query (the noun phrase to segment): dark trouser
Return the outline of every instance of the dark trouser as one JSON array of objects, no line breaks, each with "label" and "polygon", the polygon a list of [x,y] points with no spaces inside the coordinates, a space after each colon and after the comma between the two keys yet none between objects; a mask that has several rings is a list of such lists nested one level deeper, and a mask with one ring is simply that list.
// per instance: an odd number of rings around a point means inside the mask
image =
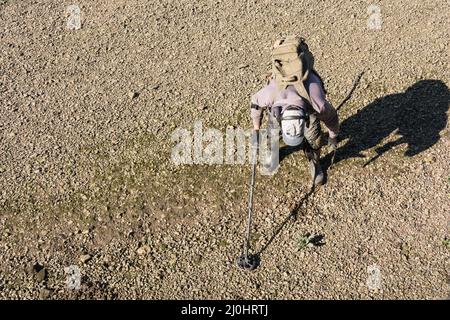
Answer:
[{"label": "dark trouser", "polygon": [[309,126],[306,126],[304,136],[305,134],[305,138],[312,149],[317,150],[319,150],[321,146],[321,131],[320,120],[314,114],[310,114],[309,117]]},{"label": "dark trouser", "polygon": [[311,177],[313,182],[313,187],[318,186],[323,184],[324,180],[324,175],[320,163],[321,134],[321,130],[320,121],[315,115],[310,115],[309,124],[305,129],[305,138],[307,142],[304,146],[303,150],[309,164]]}]

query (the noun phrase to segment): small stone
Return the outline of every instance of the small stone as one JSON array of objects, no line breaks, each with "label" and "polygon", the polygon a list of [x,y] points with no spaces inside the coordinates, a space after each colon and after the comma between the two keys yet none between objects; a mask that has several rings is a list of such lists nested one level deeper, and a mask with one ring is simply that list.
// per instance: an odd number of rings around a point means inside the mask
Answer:
[{"label": "small stone", "polygon": [[52,292],[52,290],[45,288],[44,288],[40,290],[39,295],[39,299],[44,300],[48,299],[50,296]]},{"label": "small stone", "polygon": [[86,263],[92,259],[92,256],[88,254],[83,254],[85,255],[81,255],[80,258],[79,258],[82,263]]},{"label": "small stone", "polygon": [[38,282],[42,282],[46,279],[47,275],[47,272],[45,268],[43,268],[39,270],[35,275],[35,277]]},{"label": "small stone", "polygon": [[201,263],[202,259],[203,259],[202,256],[197,254],[197,256],[196,254],[193,258],[194,263],[197,264]]},{"label": "small stone", "polygon": [[47,275],[47,271],[46,270],[43,266],[38,263],[34,263],[25,269],[26,273],[32,276],[39,282],[41,282],[45,280]]},{"label": "small stone", "polygon": [[137,249],[137,254],[143,256],[141,255],[146,255],[150,251],[150,247],[148,245],[144,245]]},{"label": "small stone", "polygon": [[130,99],[134,99],[138,97],[139,95],[139,93],[135,91],[130,91],[128,94],[128,95]]},{"label": "small stone", "polygon": [[428,164],[433,163],[436,161],[436,157],[432,156],[427,156],[429,157],[425,157],[424,162]]}]

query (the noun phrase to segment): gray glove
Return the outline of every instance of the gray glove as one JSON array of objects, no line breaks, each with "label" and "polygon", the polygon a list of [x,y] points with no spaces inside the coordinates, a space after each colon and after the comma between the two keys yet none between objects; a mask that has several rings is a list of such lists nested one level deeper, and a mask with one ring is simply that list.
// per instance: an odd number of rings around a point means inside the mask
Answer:
[{"label": "gray glove", "polygon": [[337,147],[338,141],[337,142],[337,137],[331,138],[330,136],[328,139],[328,145],[332,147],[334,149],[338,148]]}]

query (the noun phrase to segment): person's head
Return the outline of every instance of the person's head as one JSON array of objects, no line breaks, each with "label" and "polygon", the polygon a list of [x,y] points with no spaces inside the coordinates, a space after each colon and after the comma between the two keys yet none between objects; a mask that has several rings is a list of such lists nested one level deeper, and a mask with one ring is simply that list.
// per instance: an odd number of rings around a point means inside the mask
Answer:
[{"label": "person's head", "polygon": [[296,106],[289,106],[282,112],[281,119],[281,123],[282,137],[285,144],[289,146],[298,146],[302,143],[304,138],[304,134],[307,116],[304,110]]}]

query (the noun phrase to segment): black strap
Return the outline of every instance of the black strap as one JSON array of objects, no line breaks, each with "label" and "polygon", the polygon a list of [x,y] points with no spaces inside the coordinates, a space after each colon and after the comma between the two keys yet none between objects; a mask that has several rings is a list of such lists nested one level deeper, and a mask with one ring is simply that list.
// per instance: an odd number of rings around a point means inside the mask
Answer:
[{"label": "black strap", "polygon": [[[304,119],[306,123],[306,127],[309,128],[310,124],[310,119],[309,112],[308,114],[305,110],[305,115],[303,116],[291,116],[281,117],[281,121],[284,120],[297,120]],[[288,106],[285,111],[290,110],[295,110],[299,108],[300,107]],[[302,98],[305,102],[307,102],[306,100]]]},{"label": "black strap", "polygon": [[252,103],[251,105],[251,109],[259,110],[260,108],[261,107],[257,105]]},{"label": "black strap", "polygon": [[308,118],[305,116],[285,116],[287,117],[282,117],[281,120],[299,120],[303,119],[305,120]]}]

